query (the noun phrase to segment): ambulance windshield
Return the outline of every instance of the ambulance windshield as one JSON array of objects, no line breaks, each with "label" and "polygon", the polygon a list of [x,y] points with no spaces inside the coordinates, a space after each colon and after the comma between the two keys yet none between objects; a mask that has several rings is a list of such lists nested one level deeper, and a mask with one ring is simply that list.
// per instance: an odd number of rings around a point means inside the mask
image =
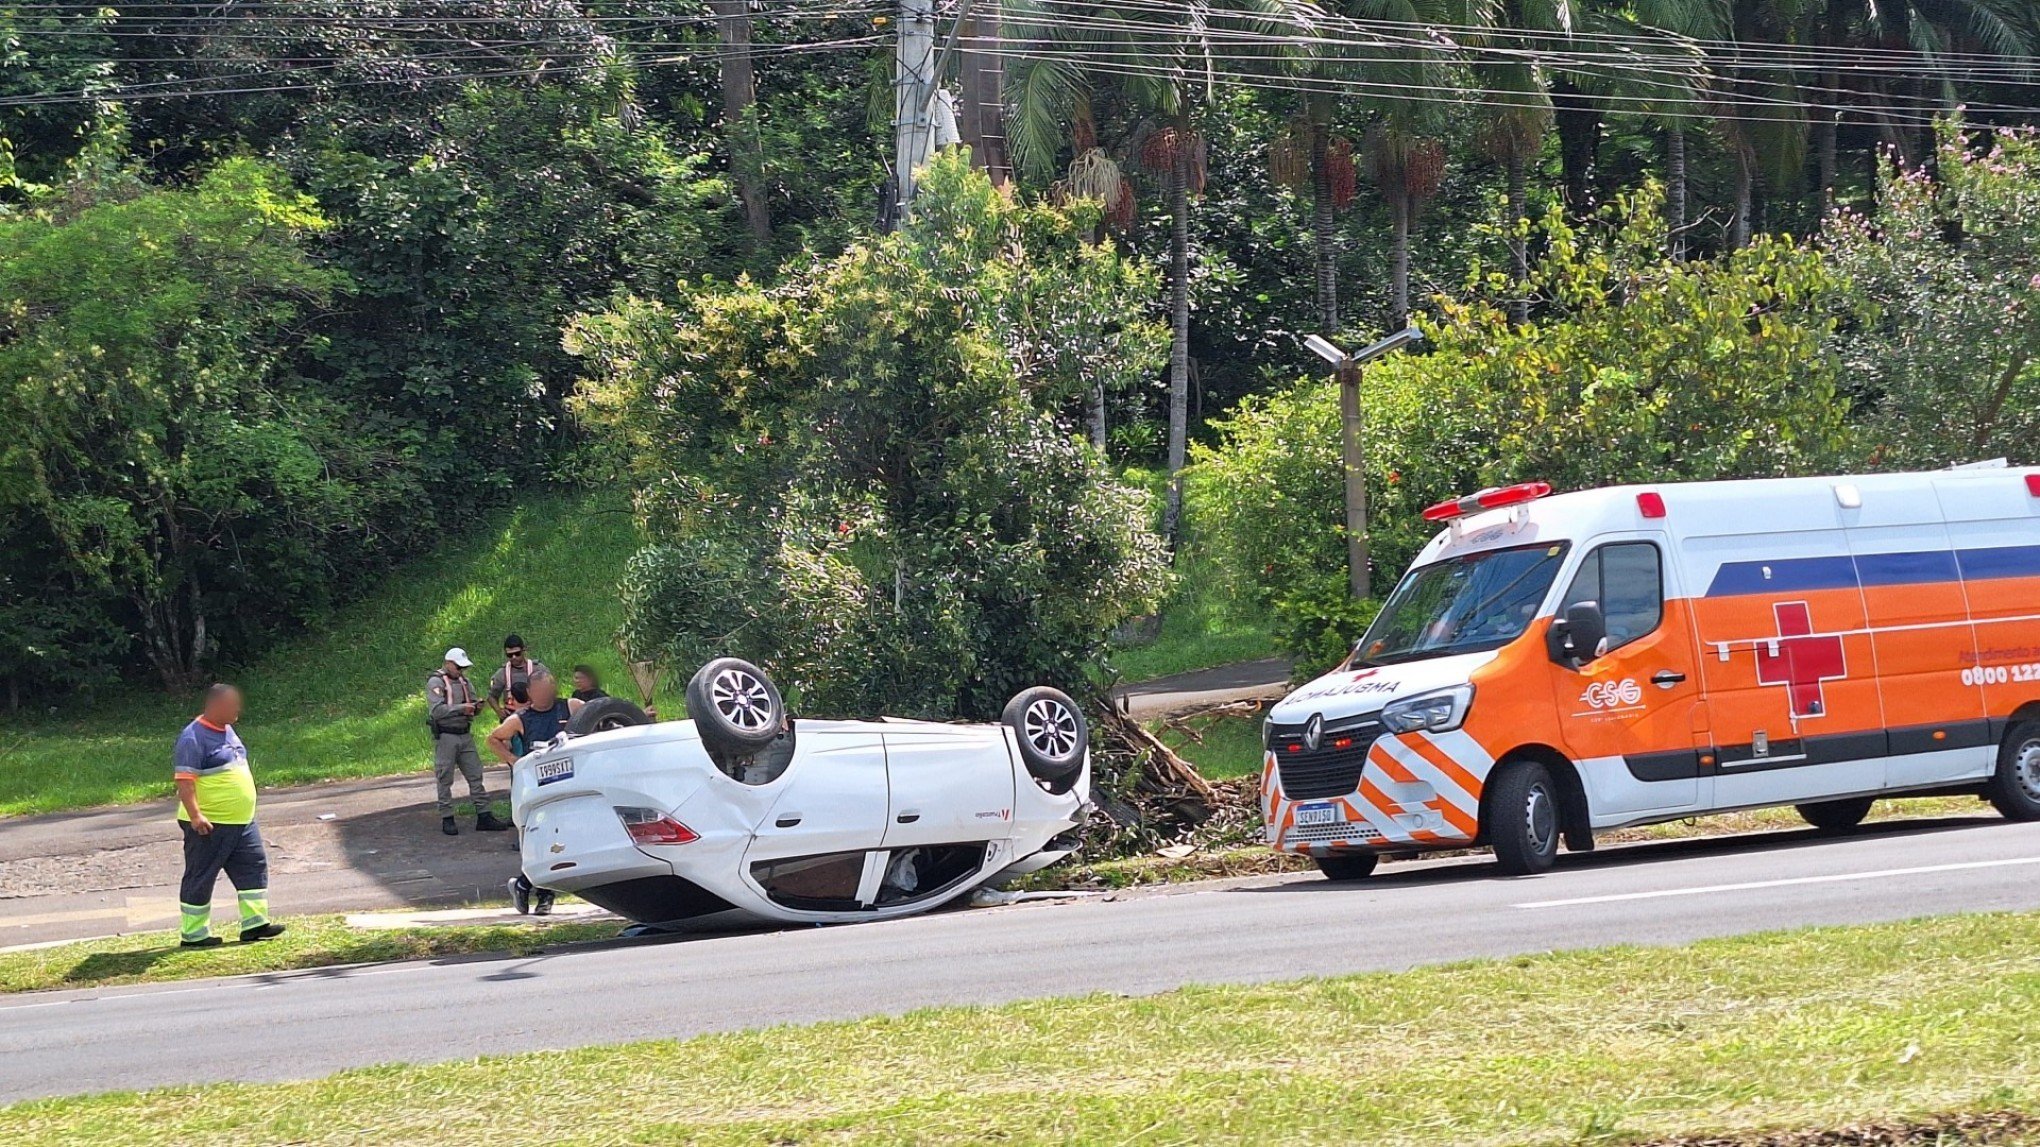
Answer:
[{"label": "ambulance windshield", "polygon": [[1501,648],[1522,634],[1542,604],[1569,549],[1565,543],[1544,543],[1533,546],[1494,550],[1446,559],[1413,570],[1403,578],[1357,647],[1351,665],[1376,666]]}]

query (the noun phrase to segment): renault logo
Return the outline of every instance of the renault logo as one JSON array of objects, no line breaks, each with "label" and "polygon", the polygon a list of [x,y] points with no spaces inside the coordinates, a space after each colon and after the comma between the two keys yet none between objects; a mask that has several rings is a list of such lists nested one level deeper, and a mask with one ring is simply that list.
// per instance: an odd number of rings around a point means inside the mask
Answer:
[{"label": "renault logo", "polygon": [[1306,750],[1312,752],[1318,751],[1322,744],[1323,723],[1322,714],[1313,714],[1306,724],[1303,733],[1303,743]]}]

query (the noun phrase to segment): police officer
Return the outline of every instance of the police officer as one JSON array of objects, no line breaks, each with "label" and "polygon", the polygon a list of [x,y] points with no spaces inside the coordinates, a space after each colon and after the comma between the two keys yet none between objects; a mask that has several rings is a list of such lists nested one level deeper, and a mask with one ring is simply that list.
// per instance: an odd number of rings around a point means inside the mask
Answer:
[{"label": "police officer", "polygon": [[242,711],[242,694],[230,684],[214,684],[205,691],[201,713],[179,735],[172,755],[183,842],[184,869],[180,890],[180,947],[209,949],[224,942],[210,931],[211,903],[217,878],[223,870],[237,891],[242,942],[265,940],[283,934],[286,927],[267,918],[267,856],[255,819],[257,798],[245,747],[232,726]]},{"label": "police officer", "polygon": [[473,664],[462,647],[447,649],[441,669],[429,675],[426,683],[427,721],[433,739],[437,805],[445,835],[457,835],[452,794],[456,770],[465,778],[476,813],[477,831],[503,831],[511,827],[492,815],[484,783],[482,763],[471,736],[471,722],[481,706],[480,698],[464,671]]}]

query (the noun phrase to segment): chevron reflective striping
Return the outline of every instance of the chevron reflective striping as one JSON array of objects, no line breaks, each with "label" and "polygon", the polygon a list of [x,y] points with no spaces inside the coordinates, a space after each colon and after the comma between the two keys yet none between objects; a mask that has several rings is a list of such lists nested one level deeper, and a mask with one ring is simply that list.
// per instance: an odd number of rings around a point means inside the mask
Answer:
[{"label": "chevron reflective striping", "polygon": [[1382,792],[1370,779],[1363,776],[1359,790],[1357,806],[1368,822],[1380,832],[1384,841],[1397,842],[1411,842],[1412,836],[1397,823],[1395,811],[1399,806]]}]

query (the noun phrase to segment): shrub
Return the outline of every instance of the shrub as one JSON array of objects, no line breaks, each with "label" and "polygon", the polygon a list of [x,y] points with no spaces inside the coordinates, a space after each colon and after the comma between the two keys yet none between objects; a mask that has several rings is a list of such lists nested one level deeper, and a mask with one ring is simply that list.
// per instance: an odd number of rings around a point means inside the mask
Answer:
[{"label": "shrub", "polygon": [[[1835,369],[1823,348],[1842,292],[1815,252],[1770,239],[1712,262],[1671,263],[1658,250],[1663,228],[1652,196],[1626,198],[1587,231],[1573,231],[1555,211],[1544,223],[1548,249],[1533,278],[1542,317],[1518,328],[1509,323],[1507,278],[1477,274],[1465,299],[1443,303],[1439,318],[1425,323],[1427,349],[1370,365],[1362,382],[1370,555],[1382,591],[1432,534],[1419,515],[1424,506],[1486,486],[1538,477],[1564,490],[1628,482],[1776,475],[1831,464],[1843,453],[1845,404],[1837,398]],[[1282,393],[1247,401],[1216,425],[1218,444],[1196,452],[1196,463],[1213,493],[1204,521],[1222,565],[1275,614],[1281,641],[1309,663],[1325,663],[1355,641],[1373,608],[1347,601],[1342,466],[1336,388],[1326,381],[1305,381]]]},{"label": "shrub", "polygon": [[664,540],[637,557],[626,583],[627,637],[637,650],[682,666],[727,653],[758,660],[815,711],[990,717],[1018,687],[1045,681],[1070,684],[1101,660],[1112,627],[1156,604],[1168,580],[1146,493],[1115,481],[1068,416],[1089,392],[1158,370],[1167,335],[1141,316],[1156,289],[1152,274],[1090,240],[1091,211],[1014,204],[959,159],[942,158],[926,172],[913,224],[825,261],[789,267],[780,286],[702,285],[681,312],[632,299],[574,324],[569,342],[590,367],[581,409],[626,451],[648,536]]}]

